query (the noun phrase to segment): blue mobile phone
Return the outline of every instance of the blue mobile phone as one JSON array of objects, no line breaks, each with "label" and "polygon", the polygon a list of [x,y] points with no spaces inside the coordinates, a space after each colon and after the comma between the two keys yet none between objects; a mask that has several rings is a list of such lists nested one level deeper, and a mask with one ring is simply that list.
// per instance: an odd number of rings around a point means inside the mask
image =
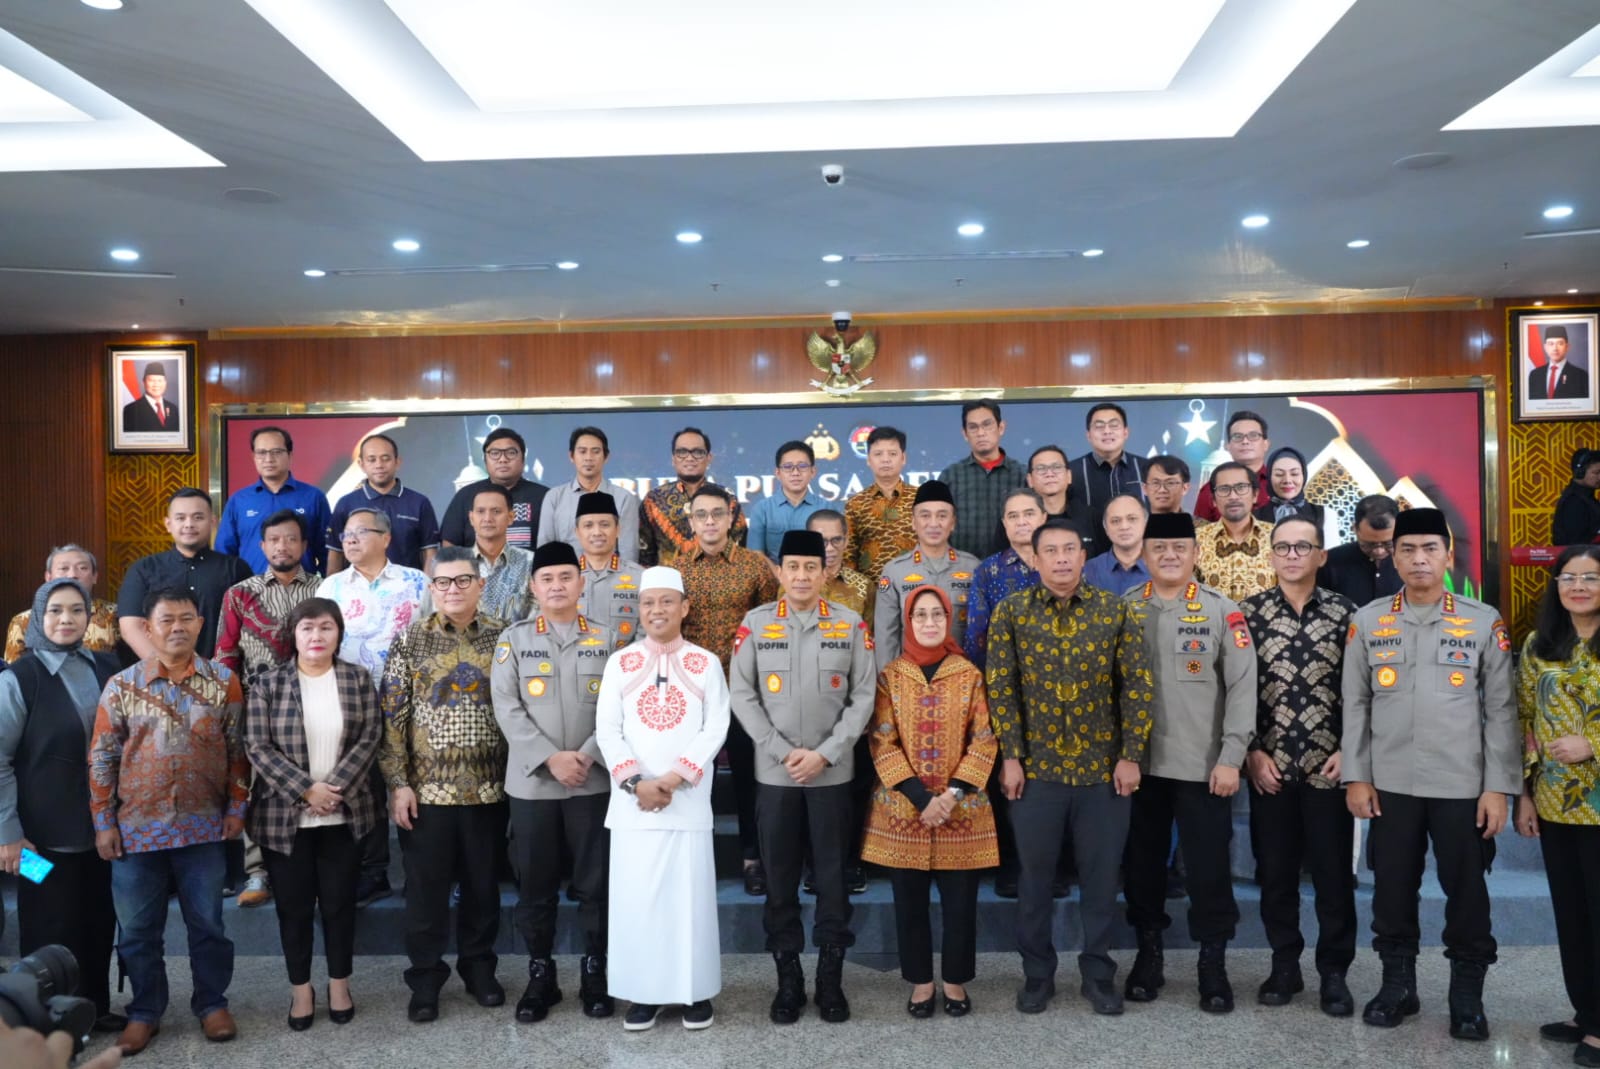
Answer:
[{"label": "blue mobile phone", "polygon": [[54,867],[54,863],[46,859],[31,849],[23,848],[21,852],[19,871],[20,877],[40,885]]}]

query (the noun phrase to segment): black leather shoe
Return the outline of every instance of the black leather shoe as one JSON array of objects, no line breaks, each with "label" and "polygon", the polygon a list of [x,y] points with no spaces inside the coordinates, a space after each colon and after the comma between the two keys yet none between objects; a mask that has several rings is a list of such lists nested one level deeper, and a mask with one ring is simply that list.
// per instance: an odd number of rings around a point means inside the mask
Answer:
[{"label": "black leather shoe", "polygon": [[808,868],[803,875],[802,888],[803,893],[814,896],[816,893],[814,874]]},{"label": "black leather shoe", "polygon": [[767,892],[767,882],[763,867],[759,861],[752,864],[746,865],[743,870],[743,881],[745,893],[753,897],[764,897]]},{"label": "black leather shoe", "polygon": [[1345,1017],[1352,1016],[1354,1012],[1354,1001],[1343,972],[1331,971],[1321,975],[1319,1001],[1322,1012],[1333,1017]]},{"label": "black leather shoe", "polygon": [[408,1020],[415,1023],[426,1023],[435,1021],[438,1016],[438,1002],[436,994],[430,995],[419,993],[413,993],[408,1004],[407,1011]]},{"label": "black leather shoe", "polygon": [[559,1003],[563,996],[558,984],[555,962],[549,958],[531,958],[529,962],[529,981],[515,1008],[516,1019],[523,1023],[536,1023],[546,1018],[549,1009]]},{"label": "black leather shoe", "polygon": [[1201,946],[1198,965],[1199,1008],[1208,1013],[1228,1013],[1234,1009],[1234,996],[1226,970],[1225,961],[1226,943],[1208,943]]},{"label": "black leather shoe", "polygon": [[848,1001],[842,989],[842,969],[846,952],[845,947],[837,945],[824,945],[819,949],[818,964],[813,998],[822,1020],[829,1023],[842,1023],[849,1020],[851,1011]]},{"label": "black leather shoe", "polygon": [[797,954],[790,952],[773,954],[777,969],[778,987],[769,1009],[769,1018],[776,1024],[792,1024],[797,1022],[807,1002],[803,971]]},{"label": "black leather shoe", "polygon": [[303,1032],[311,1028],[315,1020],[315,992],[313,988],[312,993],[312,1005],[310,1013],[304,1016],[296,1016],[291,1012],[286,1019],[289,1030],[296,1032]]},{"label": "black leather shoe", "polygon": [[1292,999],[1294,995],[1304,990],[1304,980],[1298,962],[1280,962],[1274,961],[1269,975],[1258,989],[1258,1003],[1267,1006],[1286,1006]]},{"label": "black leather shoe", "polygon": [[605,956],[600,955],[587,955],[581,959],[580,1001],[585,1016],[598,1019],[611,1017],[614,1013],[615,1003],[608,991]]},{"label": "black leather shoe", "polygon": [[1397,1027],[1405,1018],[1420,1012],[1420,1002],[1416,993],[1414,958],[1395,955],[1383,955],[1382,960],[1382,985],[1379,991],[1363,1008],[1363,1021],[1369,1025],[1388,1028]]},{"label": "black leather shoe", "polygon": [[126,1016],[112,1012],[108,1012],[98,1016],[91,1030],[96,1033],[119,1033],[126,1027],[128,1020]]},{"label": "black leather shoe", "polygon": [[1155,1000],[1164,984],[1164,946],[1160,930],[1146,930],[1137,933],[1137,956],[1124,985],[1124,996],[1128,1001],[1147,1002]]},{"label": "black leather shoe", "polygon": [[1573,1061],[1576,1065],[1590,1067],[1600,1067],[1600,1048],[1580,1042],[1574,1048]]},{"label": "black leather shoe", "polygon": [[1450,1021],[1449,1033],[1453,1038],[1472,1041],[1484,1041],[1490,1037],[1490,1029],[1483,1007],[1482,996],[1487,967],[1485,964],[1452,960],[1448,1001]]},{"label": "black leather shoe", "polygon": [[1090,1004],[1095,1013],[1101,1015],[1121,1015],[1124,1011],[1124,999],[1116,990],[1111,980],[1106,978],[1084,978],[1079,992]]},{"label": "black leather shoe", "polygon": [[951,998],[946,992],[944,1000],[944,1013],[951,1017],[964,1017],[971,1012],[972,1005],[970,995],[959,998]]},{"label": "black leather shoe", "polygon": [[1002,870],[995,875],[994,886],[994,891],[997,897],[1015,900],[1018,896],[1018,880],[1016,872]]},{"label": "black leather shoe", "polygon": [[1581,1042],[1585,1034],[1583,1029],[1572,1023],[1566,1022],[1553,1022],[1539,1026],[1539,1033],[1541,1038],[1553,1041],[1576,1044]]},{"label": "black leather shoe", "polygon": [[848,895],[860,895],[865,893],[867,888],[867,882],[864,870],[859,864],[845,868],[845,882]]},{"label": "black leather shoe", "polygon": [[358,879],[356,898],[356,904],[358,908],[364,908],[378,901],[388,897],[393,893],[392,888],[387,876],[373,877],[363,875]]},{"label": "black leather shoe", "polygon": [[503,1005],[505,1001],[505,992],[503,988],[494,977],[491,975],[466,985],[468,993],[472,995],[478,1004],[483,1007],[498,1007]]},{"label": "black leather shoe", "polygon": [[1019,1012],[1027,1014],[1036,1014],[1044,1012],[1055,993],[1055,986],[1052,979],[1028,979],[1018,992],[1016,999],[1016,1008]]},{"label": "black leather shoe", "polygon": [[936,1009],[936,998],[933,994],[925,1000],[920,1001],[908,1000],[906,1009],[910,1017],[917,1019],[929,1019],[933,1017]]}]

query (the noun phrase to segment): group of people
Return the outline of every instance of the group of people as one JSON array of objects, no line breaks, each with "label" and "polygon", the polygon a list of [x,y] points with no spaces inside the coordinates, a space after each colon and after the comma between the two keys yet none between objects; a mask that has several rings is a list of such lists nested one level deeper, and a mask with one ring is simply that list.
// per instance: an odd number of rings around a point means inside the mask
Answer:
[{"label": "group of people", "polygon": [[[686,1029],[709,1027],[721,983],[710,799],[713,768],[725,751],[737,805],[745,891],[759,898],[776,975],[771,1020],[849,1019],[843,976],[863,862],[888,870],[910,1016],[971,1012],[979,873],[996,868],[996,891],[1015,898],[1021,1012],[1042,1013],[1055,995],[1054,903],[1068,856],[1081,892],[1080,994],[1101,1015],[1160,997],[1173,851],[1182,857],[1203,1010],[1234,1008],[1225,955],[1239,920],[1230,860],[1232,796],[1245,788],[1272,964],[1257,1000],[1283,1006],[1303,990],[1299,874],[1313,877],[1320,1009],[1353,1015],[1355,818],[1370,820],[1374,935],[1384,978],[1362,1019],[1389,1028],[1417,1011],[1418,890],[1430,842],[1447,899],[1451,1035],[1487,1038],[1482,984],[1495,955],[1485,874],[1513,798],[1518,831],[1542,835],[1573,1018],[1543,1029],[1600,1065],[1600,932],[1591,923],[1599,702],[1600,546],[1563,552],[1514,681],[1510,638],[1496,609],[1447,589],[1454,542],[1444,514],[1372,496],[1359,503],[1351,543],[1327,551],[1301,452],[1271,446],[1263,417],[1236,411],[1193,513],[1183,511],[1192,475],[1182,458],[1129,455],[1126,412],[1106,402],[1088,410],[1084,456],[1045,445],[1022,463],[1004,453],[1000,405],[976,400],[960,414],[969,453],[920,487],[905,483],[906,435],[878,426],[866,441],[874,482],[836,511],[810,489],[816,456],[798,440],[775,450],[776,493],[748,510],[710,479],[711,438],[696,427],[672,436],[675,479],[640,500],[603,477],[609,442],[597,427],[572,432],[573,482],[549,489],[523,479],[524,442],[502,427],[483,443],[488,479],[461,489],[437,525],[428,499],[399,483],[397,445],[381,433],[360,443],[363,484],[332,507],[291,475],[289,433],[263,427],[251,441],[260,480],[229,498],[216,537],[210,497],[185,488],[168,502],[173,549],[134,564],[113,607],[94,600],[95,559],[76,545],[54,551],[0,689],[0,869],[16,872],[24,846],[56,867],[18,895],[23,949],[60,941],[82,962],[85,990],[130,1055],[154,1040],[169,999],[160,938],[174,885],[189,938],[194,1011],[208,1039],[232,1039],[224,889],[276,907],[290,985],[287,1027],[305,1031],[316,1020],[312,926],[321,915],[330,1021],[349,1022],[357,908],[387,893],[389,822],[400,830],[410,1020],[437,1018],[455,909],[456,973],[481,1006],[504,1004],[495,951],[503,870],[516,882],[515,924],[529,961],[516,1019],[540,1022],[563,1000],[553,953],[562,883],[578,905],[580,1010],[643,1031],[676,1005]],[[1111,953],[1120,887],[1138,949],[1123,984]],[[134,990],[124,1018],[112,1014],[106,978],[114,942]],[[801,885],[814,890],[815,973],[807,996]],[[929,913],[936,885],[943,919],[937,979]]]}]

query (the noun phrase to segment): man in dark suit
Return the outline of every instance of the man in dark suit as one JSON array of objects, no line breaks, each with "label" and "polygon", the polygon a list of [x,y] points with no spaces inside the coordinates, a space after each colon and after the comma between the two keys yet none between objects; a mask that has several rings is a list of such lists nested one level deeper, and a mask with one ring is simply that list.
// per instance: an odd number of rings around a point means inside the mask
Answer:
[{"label": "man in dark suit", "polygon": [[1530,400],[1580,399],[1589,397],[1589,385],[1586,371],[1567,362],[1568,340],[1567,328],[1561,324],[1555,324],[1542,329],[1542,343],[1547,360],[1546,366],[1534,368],[1529,374],[1526,398]]},{"label": "man in dark suit", "polygon": [[122,429],[124,433],[164,432],[175,433],[180,430],[178,407],[164,397],[167,387],[167,379],[164,367],[161,363],[153,362],[145,366],[143,376],[143,396],[124,406],[122,412]]}]

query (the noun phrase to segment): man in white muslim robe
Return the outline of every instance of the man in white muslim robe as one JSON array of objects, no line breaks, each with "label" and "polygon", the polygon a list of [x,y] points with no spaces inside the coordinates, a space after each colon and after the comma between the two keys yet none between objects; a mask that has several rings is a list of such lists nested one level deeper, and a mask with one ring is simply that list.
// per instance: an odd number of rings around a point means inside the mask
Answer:
[{"label": "man in white muslim robe", "polygon": [[720,992],[721,980],[711,801],[713,761],[723,745],[730,719],[730,695],[720,663],[713,653],[682,638],[681,627],[689,607],[679,571],[664,567],[645,568],[639,584],[639,618],[644,637],[610,657],[601,680],[595,736],[611,776],[612,790],[605,824],[611,832],[609,906],[609,993],[632,1002],[623,1027],[634,1032],[654,1027],[663,1005],[681,1005],[686,1029],[707,1028],[713,1021],[712,999]]}]

